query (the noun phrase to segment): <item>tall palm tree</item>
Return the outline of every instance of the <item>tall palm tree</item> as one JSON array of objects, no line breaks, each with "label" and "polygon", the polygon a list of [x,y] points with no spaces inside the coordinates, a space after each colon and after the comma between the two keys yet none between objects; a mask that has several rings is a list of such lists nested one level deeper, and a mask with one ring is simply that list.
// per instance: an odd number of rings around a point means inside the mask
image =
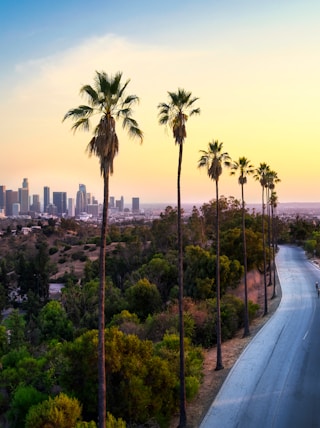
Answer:
[{"label": "tall palm tree", "polygon": [[276,250],[275,245],[275,233],[276,235],[275,229],[274,212],[277,206],[278,200],[278,198],[276,192],[272,190],[271,193],[269,202],[271,207],[271,220],[272,218],[271,225],[272,234],[271,232],[272,237],[271,242],[272,240],[272,262],[273,282],[273,290],[272,299],[276,297],[276,277],[275,258],[275,254]]},{"label": "tall palm tree", "polygon": [[[272,192],[275,187],[275,184],[281,181],[277,176],[276,172],[270,169],[267,174],[266,195],[267,208],[268,230],[268,248],[270,249],[272,246],[272,215],[271,198]],[[271,251],[268,251],[269,274],[269,281],[268,286],[272,286],[272,258]]]},{"label": "tall palm tree", "polygon": [[179,145],[179,154],[177,180],[177,192],[178,218],[177,222],[178,236],[178,274],[179,296],[179,307],[180,359],[180,417],[179,428],[185,428],[187,419],[186,414],[185,372],[184,339],[183,293],[183,253],[182,236],[181,213],[181,195],[180,184],[183,148],[183,144],[187,135],[186,130],[186,123],[189,117],[200,113],[200,109],[193,106],[199,98],[193,97],[191,93],[179,88],[177,92],[168,92],[169,100],[167,104],[163,102],[158,104],[159,114],[159,125],[168,125],[172,130],[175,143]]},{"label": "tall palm tree", "polygon": [[234,161],[231,165],[231,175],[235,175],[237,171],[239,174],[238,181],[241,187],[242,209],[242,229],[243,245],[244,267],[244,290],[245,294],[244,299],[245,310],[244,321],[244,337],[250,335],[249,324],[248,301],[247,273],[247,260],[246,239],[245,216],[244,186],[247,182],[247,176],[254,174],[254,167],[246,157],[240,157],[238,161]]},{"label": "tall palm tree", "polygon": [[272,247],[272,265],[270,268],[270,279],[273,272],[273,293],[272,298],[276,297],[275,271],[275,236],[274,215],[274,211],[277,205],[277,196],[275,190],[275,185],[281,181],[278,176],[277,172],[270,170],[267,175],[267,187],[269,194],[268,200],[271,211],[271,239],[270,239]]},{"label": "tall palm tree", "polygon": [[219,179],[223,169],[223,166],[230,166],[230,157],[227,152],[222,152],[223,144],[213,140],[209,143],[207,151],[201,150],[202,155],[198,162],[198,167],[206,167],[209,178],[215,181],[216,199],[216,298],[217,302],[216,306],[217,314],[216,328],[217,340],[217,355],[216,370],[220,370],[223,369],[221,344],[221,316],[220,299],[221,295],[220,290],[220,218],[219,195]]},{"label": "tall palm tree", "polygon": [[132,115],[132,106],[138,102],[139,98],[135,95],[124,95],[130,80],[122,82],[122,73],[118,72],[113,76],[109,76],[103,71],[96,71],[93,86],[85,85],[80,90],[80,94],[87,97],[88,103],[69,110],[62,120],[69,119],[74,121],[72,128],[75,132],[79,129],[86,131],[91,130],[92,120],[96,115],[97,123],[93,131],[93,136],[87,147],[88,154],[98,156],[100,163],[100,171],[103,178],[104,186],[103,215],[101,229],[101,239],[99,263],[99,294],[98,357],[98,410],[99,428],[105,428],[106,414],[106,384],[105,361],[105,314],[106,258],[106,241],[108,221],[109,179],[113,172],[113,162],[119,148],[119,143],[116,131],[116,120],[121,119],[123,128],[127,130],[130,137],[138,137],[142,143],[143,135]]},{"label": "tall palm tree", "polygon": [[266,190],[268,186],[268,175],[270,172],[270,167],[265,163],[260,163],[259,167],[256,170],[254,177],[258,182],[259,180],[262,190],[262,231],[263,253],[263,267],[264,289],[264,315],[267,315],[268,311],[267,290],[267,273],[266,250],[265,227],[265,196]]}]

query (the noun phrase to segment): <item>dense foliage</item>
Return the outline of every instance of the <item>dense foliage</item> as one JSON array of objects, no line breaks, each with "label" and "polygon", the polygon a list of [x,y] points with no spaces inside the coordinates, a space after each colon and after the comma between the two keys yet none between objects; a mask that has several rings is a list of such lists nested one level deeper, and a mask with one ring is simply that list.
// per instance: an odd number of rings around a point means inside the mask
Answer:
[{"label": "dense foliage", "polygon": [[[59,423],[59,427],[96,427],[97,407],[97,350],[99,262],[90,256],[100,243],[96,227],[63,218],[61,222],[36,220],[42,230],[27,236],[20,234],[12,235],[12,229],[20,230],[16,224],[3,226],[4,234],[0,238],[0,309],[4,315],[0,329],[0,412],[10,427],[42,427],[46,423]],[[178,407],[179,397],[179,352],[177,260],[177,210],[168,206],[161,216],[150,223],[140,223],[113,225],[109,228],[107,257],[107,281],[105,302],[107,327],[105,332],[108,426],[118,427],[144,425],[165,427]],[[215,202],[211,201],[184,218],[182,227],[184,252],[185,310],[184,324],[186,359],[186,390],[188,401],[196,395],[202,380],[203,349],[215,345],[216,302],[215,265]],[[223,341],[231,338],[243,325],[244,304],[234,293],[240,283],[243,273],[241,249],[241,205],[236,199],[222,197],[219,202],[221,213],[221,312]],[[281,223],[278,218],[278,240],[304,240],[307,250],[319,252],[320,245],[319,230],[301,219],[291,223]],[[248,268],[261,270],[263,265],[261,230],[261,215],[246,211]],[[64,287],[58,299],[49,295],[49,278],[63,283]],[[249,307],[250,319],[257,313],[258,307],[250,301]],[[75,261],[83,267],[80,271],[73,268]]]}]

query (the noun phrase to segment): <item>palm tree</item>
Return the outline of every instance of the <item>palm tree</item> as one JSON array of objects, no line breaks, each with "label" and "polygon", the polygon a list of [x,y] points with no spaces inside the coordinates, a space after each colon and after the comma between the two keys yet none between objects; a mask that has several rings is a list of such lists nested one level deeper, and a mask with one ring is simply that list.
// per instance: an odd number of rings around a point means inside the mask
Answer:
[{"label": "palm tree", "polygon": [[273,293],[272,298],[276,297],[275,271],[275,236],[274,215],[274,211],[277,205],[277,196],[275,190],[275,184],[281,181],[278,176],[276,172],[272,170],[270,170],[267,175],[267,189],[271,193],[268,199],[269,204],[271,211],[271,240],[272,248],[272,268],[270,268],[270,279],[273,271]]},{"label": "palm tree", "polygon": [[271,238],[272,244],[272,262],[273,282],[273,290],[272,299],[276,297],[276,278],[275,257],[275,231],[274,212],[277,206],[278,198],[276,192],[272,190],[269,201],[271,208],[271,214],[272,222],[271,220],[272,228],[271,226],[272,232],[272,240]]},{"label": "palm tree", "polygon": [[245,309],[244,322],[244,337],[250,335],[249,326],[248,299],[247,274],[247,258],[246,243],[245,220],[245,209],[244,190],[244,186],[247,182],[247,176],[254,174],[254,167],[246,157],[240,157],[238,161],[234,161],[231,165],[231,175],[235,175],[238,170],[239,176],[238,181],[241,186],[242,208],[242,228],[243,244],[244,266],[244,289],[245,293],[244,300]]},{"label": "palm tree", "polygon": [[181,197],[180,184],[183,148],[183,144],[187,135],[186,132],[186,124],[188,117],[196,114],[200,114],[200,109],[193,107],[198,98],[192,96],[191,92],[187,92],[183,89],[179,88],[177,92],[168,92],[169,99],[169,103],[159,103],[158,107],[159,111],[159,125],[169,125],[172,130],[175,143],[179,145],[179,154],[177,180],[177,194],[178,216],[177,222],[178,236],[178,274],[179,296],[179,306],[180,358],[180,418],[179,427],[184,428],[186,425],[186,405],[185,382],[185,368],[184,345],[184,327],[183,304],[183,258],[181,212]]},{"label": "palm tree", "polygon": [[216,324],[217,344],[217,357],[216,370],[220,370],[223,369],[221,345],[221,326],[220,289],[220,226],[219,228],[220,220],[219,197],[219,178],[222,173],[222,166],[230,166],[230,158],[227,152],[222,152],[223,143],[213,140],[209,143],[207,151],[201,150],[202,155],[198,162],[198,167],[206,167],[209,178],[215,181],[216,193],[216,296],[217,304],[216,302],[217,318]]},{"label": "palm tree", "polygon": [[80,94],[87,97],[89,103],[69,110],[64,116],[63,120],[71,118],[74,122],[72,128],[75,132],[79,129],[90,131],[92,118],[97,115],[98,122],[93,131],[93,136],[87,147],[88,154],[98,156],[100,163],[100,171],[103,178],[104,186],[103,215],[101,229],[101,239],[99,263],[99,275],[100,279],[99,288],[98,363],[98,410],[99,428],[105,428],[106,414],[106,383],[105,360],[105,297],[106,275],[106,241],[108,221],[109,179],[113,172],[113,162],[119,148],[119,143],[116,131],[116,120],[121,119],[123,128],[127,130],[130,137],[138,137],[142,143],[143,135],[132,115],[132,106],[138,102],[139,98],[135,95],[124,95],[130,80],[122,84],[122,73],[118,72],[112,77],[103,72],[96,71],[93,86],[85,85],[80,90]]},{"label": "palm tree", "polygon": [[267,315],[268,311],[267,292],[267,281],[266,272],[267,268],[266,257],[265,222],[265,194],[268,184],[268,175],[270,172],[270,166],[265,163],[260,163],[259,167],[256,170],[254,177],[258,182],[259,180],[262,190],[262,231],[263,253],[263,265],[264,287],[264,315]]}]

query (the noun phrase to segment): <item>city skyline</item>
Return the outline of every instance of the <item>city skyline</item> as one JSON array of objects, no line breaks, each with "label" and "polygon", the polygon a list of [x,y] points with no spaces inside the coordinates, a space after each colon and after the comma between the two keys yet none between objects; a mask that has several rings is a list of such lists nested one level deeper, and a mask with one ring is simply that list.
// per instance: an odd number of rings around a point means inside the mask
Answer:
[{"label": "city skyline", "polygon": [[[69,122],[62,123],[62,118],[69,109],[85,102],[78,94],[82,84],[92,84],[95,70],[104,70],[110,75],[122,70],[124,80],[131,79],[126,92],[140,97],[140,104],[135,108],[134,115],[144,133],[144,144],[129,140],[118,123],[119,153],[114,162],[114,174],[110,180],[110,194],[140,195],[141,200],[152,203],[175,203],[178,154],[171,132],[158,125],[157,104],[167,101],[167,91],[176,91],[180,86],[199,98],[200,116],[191,118],[187,123],[187,136],[184,147],[181,182],[182,203],[204,203],[214,199],[214,183],[197,166],[201,150],[205,150],[212,139],[222,141],[224,150],[236,161],[241,155],[247,157],[256,168],[263,161],[277,172],[281,182],[276,186],[279,202],[311,202],[320,200],[314,189],[319,176],[318,168],[320,131],[318,113],[320,60],[317,54],[320,38],[320,4],[314,0],[272,0],[263,3],[252,0],[219,2],[215,0],[184,1],[152,3],[146,1],[113,3],[111,7],[103,0],[58,2],[48,5],[37,0],[2,3],[0,7],[0,54],[4,59],[0,72],[0,113],[3,120],[0,132],[1,156],[0,182],[11,188],[20,187],[20,176],[27,176],[35,194],[42,195],[41,182],[49,187],[72,194],[83,181],[98,200],[102,201],[103,187],[98,160],[87,156],[86,147],[93,134],[81,132],[73,133]],[[231,177],[226,169],[220,179],[220,194],[240,199],[240,188],[236,177]],[[246,203],[258,203],[261,198],[261,185],[249,177],[245,190]]]},{"label": "city skyline", "polygon": [[[58,191],[50,188],[49,186],[43,185],[41,194],[33,193],[32,188],[29,187],[29,182],[28,178],[23,178],[21,187],[10,189],[4,184],[0,184],[0,214],[7,210],[6,215],[19,214],[28,214],[31,212],[48,212],[53,215],[55,212],[51,212],[53,205],[56,209],[56,214],[60,215],[66,212],[71,216],[78,215],[82,212],[85,212],[89,206],[96,205],[102,205],[102,201],[97,200],[95,196],[91,192],[87,192],[86,184],[79,184],[77,189],[72,196],[65,191]],[[133,211],[139,212],[140,197],[135,196],[129,197],[130,203],[126,202],[122,194],[118,200],[115,196],[111,195],[109,199],[109,209],[116,208],[123,212],[125,207],[131,206]],[[5,200],[10,196],[10,201]],[[75,212],[71,215],[68,211]],[[95,211],[98,213],[98,207]],[[13,204],[15,205],[13,209]]]}]

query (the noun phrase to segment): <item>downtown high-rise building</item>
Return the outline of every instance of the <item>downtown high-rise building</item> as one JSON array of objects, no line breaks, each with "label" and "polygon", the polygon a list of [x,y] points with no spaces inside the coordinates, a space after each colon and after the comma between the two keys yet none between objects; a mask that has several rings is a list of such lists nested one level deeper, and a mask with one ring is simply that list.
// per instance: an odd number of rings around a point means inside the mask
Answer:
[{"label": "downtown high-rise building", "polygon": [[43,212],[47,212],[49,204],[51,203],[50,198],[50,188],[48,186],[44,186],[43,191],[43,202],[44,200],[43,207]]},{"label": "downtown high-rise building", "polygon": [[124,198],[125,197],[121,196],[120,200],[116,200],[116,208],[118,208],[119,212],[123,212],[124,210]]},{"label": "downtown high-rise building", "polygon": [[87,197],[86,186],[83,184],[79,184],[79,190],[77,191],[76,198],[76,215],[78,215],[83,212],[86,212],[87,201]]},{"label": "downtown high-rise building", "polygon": [[57,208],[57,212],[58,216],[60,216],[66,213],[67,213],[67,193],[65,192],[53,192],[53,203],[56,208]]},{"label": "downtown high-rise building", "polygon": [[74,198],[68,198],[68,217],[75,217],[75,209]]},{"label": "downtown high-rise building", "polygon": [[139,201],[139,197],[133,197],[132,200],[132,212],[135,213],[139,213],[140,211]]},{"label": "downtown high-rise building", "polygon": [[19,202],[18,191],[8,190],[6,190],[6,206],[5,210],[6,216],[12,216],[13,214],[13,204],[14,204]]},{"label": "downtown high-rise building", "polygon": [[6,202],[6,186],[2,185],[0,187],[0,213],[4,214],[5,216]]},{"label": "downtown high-rise building", "polygon": [[35,194],[36,195],[32,195],[32,202],[30,206],[30,212],[35,213],[40,213],[41,210],[40,205],[40,196]]},{"label": "downtown high-rise building", "polygon": [[22,187],[18,189],[19,196],[20,210],[20,214],[28,214],[29,212],[29,188],[28,179],[26,178],[24,178],[22,183]]}]

